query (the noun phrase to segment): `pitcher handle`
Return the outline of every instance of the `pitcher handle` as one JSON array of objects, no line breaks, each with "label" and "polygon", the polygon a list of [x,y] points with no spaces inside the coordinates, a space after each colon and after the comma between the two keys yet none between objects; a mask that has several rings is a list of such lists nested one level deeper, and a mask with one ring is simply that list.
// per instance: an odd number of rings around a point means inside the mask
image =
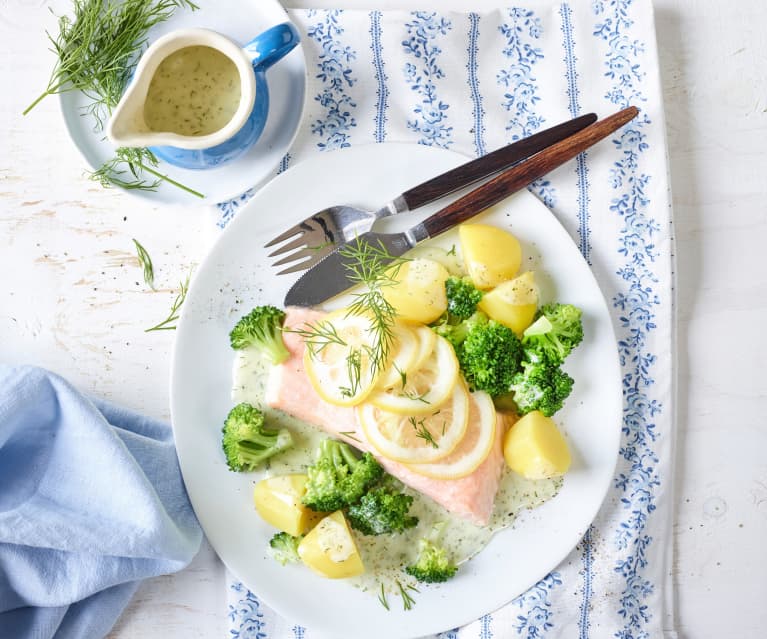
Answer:
[{"label": "pitcher handle", "polygon": [[250,58],[256,71],[265,71],[275,63],[281,59],[300,43],[300,36],[296,28],[289,21],[270,28],[259,35],[245,45],[243,49]]}]

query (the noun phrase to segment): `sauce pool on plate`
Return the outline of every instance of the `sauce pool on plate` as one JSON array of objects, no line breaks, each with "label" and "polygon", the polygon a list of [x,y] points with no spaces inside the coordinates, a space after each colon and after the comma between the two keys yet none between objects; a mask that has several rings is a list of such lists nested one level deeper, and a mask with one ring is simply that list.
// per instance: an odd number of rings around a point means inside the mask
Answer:
[{"label": "sauce pool on plate", "polygon": [[170,132],[187,136],[201,136],[211,134],[221,129],[231,120],[239,105],[241,97],[241,88],[239,71],[231,59],[216,49],[205,46],[190,46],[175,51],[161,62],[151,80],[144,107],[144,118],[148,127],[154,132]]},{"label": "sauce pool on plate", "polygon": [[[408,582],[402,567],[414,562],[419,538],[426,535],[435,524],[446,523],[440,542],[456,563],[462,563],[480,552],[497,532],[512,525],[521,511],[535,508],[556,495],[562,485],[562,478],[530,480],[505,469],[496,498],[494,511],[488,527],[479,527],[449,513],[433,501],[406,487],[402,490],[415,498],[409,514],[419,518],[419,526],[403,533],[375,536],[357,534],[356,539],[366,570],[364,574],[348,580],[363,591],[375,592],[383,586],[387,592],[397,592],[397,581]],[[303,472],[313,461],[313,452],[329,434],[263,404],[264,388],[269,366],[257,351],[246,349],[237,352],[233,368],[232,398],[235,403],[246,402],[260,407],[265,413],[270,424],[289,427],[297,443],[295,447],[270,460],[267,475],[278,475]]]}]

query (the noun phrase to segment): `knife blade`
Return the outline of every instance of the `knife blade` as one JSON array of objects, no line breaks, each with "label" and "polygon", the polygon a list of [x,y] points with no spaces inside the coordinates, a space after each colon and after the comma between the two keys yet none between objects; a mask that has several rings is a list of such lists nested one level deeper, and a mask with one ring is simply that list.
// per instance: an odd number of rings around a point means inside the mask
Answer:
[{"label": "knife blade", "polygon": [[381,250],[380,264],[384,265],[394,261],[423,240],[434,237],[467,220],[506,198],[561,165],[631,121],[639,112],[636,107],[628,107],[573,134],[509,169],[430,216],[420,223],[401,233],[379,233],[370,231],[349,242],[342,244],[301,276],[288,292],[285,298],[285,306],[315,306],[354,286],[355,282],[350,276],[356,259],[350,254],[354,244],[364,242]]}]

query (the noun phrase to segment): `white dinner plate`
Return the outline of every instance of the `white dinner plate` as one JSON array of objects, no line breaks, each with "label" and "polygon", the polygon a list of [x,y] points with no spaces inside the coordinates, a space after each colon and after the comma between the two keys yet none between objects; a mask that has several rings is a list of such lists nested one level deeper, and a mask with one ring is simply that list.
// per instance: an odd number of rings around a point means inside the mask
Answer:
[{"label": "white dinner plate", "polygon": [[[185,302],[175,342],[171,380],[172,421],[182,472],[194,509],[211,544],[232,573],[272,608],[293,622],[312,628],[312,636],[384,638],[416,637],[460,626],[505,604],[555,568],[581,539],[606,495],[617,459],[621,416],[621,388],[616,343],[606,303],[591,272],[570,237],[547,208],[525,190],[475,218],[513,231],[522,241],[525,268],[536,270],[543,300],[574,303],[583,310],[585,340],[569,357],[565,367],[575,379],[574,391],[555,419],[563,425],[572,450],[573,464],[558,495],[535,510],[521,514],[513,527],[500,532],[480,554],[462,566],[454,579],[442,585],[421,587],[411,611],[392,604],[387,612],[373,594],[361,592],[342,580],[323,579],[301,565],[282,566],[268,556],[267,547],[274,530],[259,518],[252,505],[252,488],[259,474],[229,472],[220,445],[221,426],[232,405],[231,392],[234,355],[227,335],[240,316],[261,303],[280,306],[296,275],[275,276],[263,244],[290,225],[328,205],[344,203],[376,208],[408,187],[466,161],[462,155],[418,145],[384,144],[358,147],[312,157],[269,182],[233,219],[196,273]],[[400,229],[439,207],[434,206],[390,220],[393,226]],[[450,231],[435,240],[447,248],[457,241],[457,232]]]},{"label": "white dinner plate", "polygon": [[[206,196],[203,200],[163,181],[156,191],[131,190],[127,192],[159,203],[212,204],[228,200],[270,179],[295,138],[303,113],[306,88],[306,67],[303,49],[300,43],[295,49],[266,72],[270,98],[270,106],[266,126],[257,143],[241,157],[219,168],[202,170],[181,169],[160,160],[158,171]],[[169,31],[181,28],[200,27],[215,30],[243,45],[260,33],[277,24],[288,21],[288,15],[277,0],[195,0],[199,10],[177,9],[171,18],[151,30],[148,37],[150,43]],[[60,94],[60,105],[69,134],[91,168],[95,169],[114,156],[114,147],[106,138],[103,131],[96,131],[94,118],[82,110],[89,102],[83,94],[74,91]]]}]

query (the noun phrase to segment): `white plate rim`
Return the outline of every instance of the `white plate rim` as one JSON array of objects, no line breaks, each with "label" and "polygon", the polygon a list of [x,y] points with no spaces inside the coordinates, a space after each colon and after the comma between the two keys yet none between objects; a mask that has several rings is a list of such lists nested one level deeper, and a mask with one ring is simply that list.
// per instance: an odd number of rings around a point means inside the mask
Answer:
[{"label": "white plate rim", "polygon": [[[590,281],[588,285],[595,287],[601,304],[601,327],[609,333],[599,338],[610,343],[609,356],[603,362],[609,371],[604,377],[612,380],[613,390],[610,410],[614,424],[610,432],[612,436],[605,448],[611,451],[606,457],[607,461],[600,467],[601,485],[598,498],[591,499],[588,511],[579,518],[577,530],[570,526],[568,541],[541,563],[538,578],[545,576],[563,560],[577,544],[596,516],[609,490],[617,462],[621,430],[622,400],[620,389],[620,372],[615,335],[606,301],[592,272],[583,260]],[[522,591],[488,597],[486,606],[467,609],[456,606],[450,595],[450,582],[440,591],[428,591],[430,610],[436,603],[440,611],[439,620],[432,621],[418,616],[418,606],[408,613],[393,612],[371,624],[369,617],[358,619],[357,631],[364,629],[369,637],[414,637],[446,630],[465,624],[505,604]],[[249,204],[241,209],[216,243],[221,245],[227,242],[226,238],[242,236],[250,216],[257,215],[271,194],[303,173],[308,173],[320,166],[327,167],[344,156],[351,166],[371,165],[371,160],[384,148],[395,157],[401,158],[405,152],[411,157],[425,154],[450,155],[454,166],[466,159],[456,153],[417,145],[387,143],[382,145],[365,145],[337,151],[331,155],[323,154],[300,163],[276,178],[260,191]],[[190,288],[174,344],[171,369],[171,414],[182,470],[187,481],[188,466],[185,456],[189,452],[183,427],[178,424],[182,394],[179,384],[179,373],[184,367],[180,353],[187,332],[194,321],[190,300],[194,300],[203,293],[196,277]],[[212,545],[232,573],[279,613],[320,633],[327,632],[331,636],[338,636],[339,626],[327,622],[327,616],[306,615],[271,594],[267,589],[254,587],[253,576],[242,569],[228,551],[211,540]],[[543,204],[525,191],[517,197],[534,200],[541,213],[550,217],[561,236],[560,240],[566,240],[577,254],[577,249],[565,230]],[[522,517],[524,525],[529,521],[546,517],[556,499]],[[479,557],[486,553],[500,557],[498,545],[503,533],[494,538]],[[198,274],[209,268],[215,251],[213,249],[198,270]],[[284,569],[288,579],[296,578],[295,568],[306,571],[305,567],[295,566]],[[194,491],[190,489],[190,497],[196,510],[201,506]],[[297,220],[282,218],[282,229]],[[198,513],[204,530],[210,522]],[[523,590],[534,585],[536,580],[528,581]],[[470,568],[468,578],[479,577]],[[347,621],[344,630],[354,626]],[[265,240],[272,236],[265,233]],[[308,575],[307,580],[315,579]]]},{"label": "white plate rim", "polygon": [[[204,198],[198,198],[178,188],[163,183],[154,191],[127,189],[118,186],[112,187],[137,198],[160,204],[203,205],[213,205],[225,203],[263,185],[272,178],[284,156],[292,148],[300,132],[307,108],[309,74],[303,39],[285,58],[295,64],[299,60],[302,82],[293,89],[300,91],[300,104],[292,119],[290,137],[281,143],[278,150],[270,150],[273,160],[261,165],[261,169],[253,178],[243,179],[215,196],[208,196],[203,189]],[[85,163],[92,170],[98,169],[100,164],[94,161],[89,153],[98,155],[99,141],[82,142],[80,134],[73,124],[82,115],[77,112],[76,105],[68,106],[83,96],[79,91],[61,92],[57,96],[58,110],[70,140]],[[253,154],[252,150],[230,164],[220,168],[198,171],[181,169],[170,165],[162,160],[158,160],[159,171],[170,175],[190,187],[199,190],[195,185],[195,176],[214,171],[219,178],[231,173],[231,167],[235,165],[244,168],[241,162],[248,162]],[[253,0],[258,6],[257,11],[264,12],[269,11],[282,16],[280,21],[274,21],[274,25],[286,21],[292,21],[286,9],[276,0]],[[161,34],[179,18],[174,16],[149,32],[149,43]],[[255,149],[259,149],[259,144],[275,127],[268,121],[260,140],[256,142]],[[269,82],[270,96],[273,102],[272,82]],[[270,70],[267,77],[267,81],[274,70]],[[196,4],[204,6],[202,0]],[[183,176],[179,177],[177,172],[182,172]],[[274,109],[270,106],[270,116]],[[158,36],[153,35],[159,29]],[[264,9],[263,4],[270,5]]]}]

